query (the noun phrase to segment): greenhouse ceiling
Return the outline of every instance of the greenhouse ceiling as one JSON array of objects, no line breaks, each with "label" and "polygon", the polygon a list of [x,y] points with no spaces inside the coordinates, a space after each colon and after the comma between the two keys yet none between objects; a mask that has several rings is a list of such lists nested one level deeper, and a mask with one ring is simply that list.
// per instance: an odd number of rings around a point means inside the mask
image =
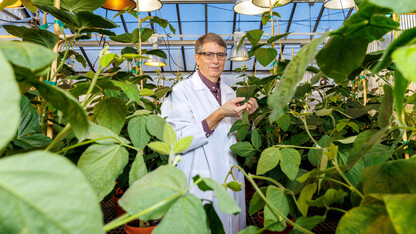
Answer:
[{"label": "greenhouse ceiling", "polygon": [[[233,44],[233,33],[237,31],[244,32],[255,29],[262,29],[267,37],[271,35],[271,26],[270,21],[266,26],[262,26],[260,15],[244,15],[238,14],[233,11],[235,0],[212,0],[208,1],[196,0],[184,0],[180,1],[168,0],[162,0],[163,5],[160,10],[140,13],[140,17],[145,17],[151,15],[167,19],[176,29],[175,35],[168,29],[164,29],[157,25],[151,25],[157,34],[162,39],[159,46],[168,56],[167,65],[160,68],[161,72],[170,73],[177,72],[188,73],[194,71],[196,67],[194,59],[194,48],[195,40],[200,36],[208,32],[213,32],[219,34],[227,41],[229,54]],[[274,9],[281,17],[274,20],[275,34],[291,32],[289,36],[282,39],[281,46],[277,43],[275,48],[283,53],[279,58],[290,59],[298,52],[302,45],[306,44],[314,37],[319,37],[323,32],[339,28],[344,21],[354,12],[355,8],[340,10],[327,9],[323,5],[323,0],[295,0],[288,4]],[[119,52],[125,45],[111,41],[108,37],[97,35],[90,40],[79,42],[75,50],[87,57],[87,67],[83,67],[75,61],[74,68],[77,72],[83,72],[96,69],[99,52],[103,46],[109,45],[112,51]],[[36,15],[25,9],[6,9],[0,12],[1,25],[10,24],[22,25],[37,27],[42,24],[43,15],[41,11]],[[126,13],[121,16],[114,17],[118,12],[100,8],[93,12],[112,20],[120,26],[113,31],[118,34],[132,31],[139,26],[136,18]],[[263,67],[253,59],[243,62],[226,61],[225,71],[231,72],[240,67],[245,65],[249,71],[268,71],[271,67]],[[2,40],[10,38],[6,31],[0,27],[0,36]],[[144,71],[153,72],[159,68],[144,66]],[[48,26],[54,22],[54,18],[48,15],[47,20]],[[147,43],[144,48],[151,48],[151,44]],[[71,34],[67,29],[64,33]]]}]

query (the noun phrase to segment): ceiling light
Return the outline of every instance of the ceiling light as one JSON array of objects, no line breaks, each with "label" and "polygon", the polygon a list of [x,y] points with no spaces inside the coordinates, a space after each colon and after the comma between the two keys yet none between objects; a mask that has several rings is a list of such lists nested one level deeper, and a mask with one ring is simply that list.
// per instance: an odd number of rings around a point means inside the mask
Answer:
[{"label": "ceiling light", "polygon": [[[269,0],[252,0],[253,4],[259,7],[266,7],[270,8],[270,4]],[[279,2],[280,6],[286,5],[287,4],[291,2],[293,0],[271,0],[272,5],[274,5],[275,2]]]},{"label": "ceiling light", "polygon": [[[144,64],[150,66],[157,66],[159,67],[164,66],[166,65],[166,61],[164,58],[154,55],[150,55],[148,57],[150,58],[145,60]],[[149,42],[153,44],[152,49],[158,49],[158,41],[159,41],[157,37],[151,37],[150,39],[149,37]]]},{"label": "ceiling light", "polygon": [[119,11],[120,11],[126,8],[127,7],[131,6],[131,7],[135,8],[136,6],[135,2],[131,0],[107,0],[103,6],[101,7],[108,10]]},{"label": "ceiling light", "polygon": [[239,14],[248,15],[257,15],[261,14],[266,11],[269,11],[269,8],[265,8],[259,7],[253,4],[252,1],[253,0],[237,0],[233,8],[234,11]]},{"label": "ceiling light", "polygon": [[[17,0],[14,4],[4,7],[7,8],[16,8],[22,6],[22,2],[19,0]],[[4,0],[0,0],[0,3],[4,2],[2,1]]]},{"label": "ceiling light", "polygon": [[140,12],[149,12],[158,10],[162,7],[162,3],[158,0],[137,0],[135,2],[139,1],[138,2],[137,10]]},{"label": "ceiling light", "polygon": [[238,62],[250,60],[251,58],[248,57],[248,51],[245,46],[243,42],[242,46],[237,50],[237,49],[239,42],[244,35],[244,33],[242,32],[236,31],[234,34],[234,44],[231,50],[229,60],[232,61]]},{"label": "ceiling light", "polygon": [[354,0],[326,0],[324,3],[324,7],[330,9],[344,9],[351,8],[355,7],[355,3]]}]

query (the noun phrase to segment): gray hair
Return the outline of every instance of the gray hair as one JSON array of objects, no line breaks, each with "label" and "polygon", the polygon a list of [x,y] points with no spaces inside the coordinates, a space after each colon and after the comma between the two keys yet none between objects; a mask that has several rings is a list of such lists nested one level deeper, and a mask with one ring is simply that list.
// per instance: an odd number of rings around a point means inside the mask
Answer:
[{"label": "gray hair", "polygon": [[209,42],[213,42],[224,48],[225,51],[227,47],[225,40],[221,37],[218,35],[214,33],[208,33],[201,37],[196,41],[195,48],[195,53],[201,53],[203,45]]}]

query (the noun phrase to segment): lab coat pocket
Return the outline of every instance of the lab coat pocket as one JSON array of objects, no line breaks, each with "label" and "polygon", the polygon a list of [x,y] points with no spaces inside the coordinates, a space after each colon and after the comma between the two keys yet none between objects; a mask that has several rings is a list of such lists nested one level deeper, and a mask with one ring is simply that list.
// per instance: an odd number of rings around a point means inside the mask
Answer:
[{"label": "lab coat pocket", "polygon": [[[198,188],[198,186],[193,186],[188,192],[196,196],[201,199],[206,200],[202,202],[205,204],[206,201],[213,201],[213,192],[211,191],[203,191]],[[192,178],[198,175],[202,178],[210,178],[210,172],[205,170],[195,170],[191,172],[191,178]]]}]

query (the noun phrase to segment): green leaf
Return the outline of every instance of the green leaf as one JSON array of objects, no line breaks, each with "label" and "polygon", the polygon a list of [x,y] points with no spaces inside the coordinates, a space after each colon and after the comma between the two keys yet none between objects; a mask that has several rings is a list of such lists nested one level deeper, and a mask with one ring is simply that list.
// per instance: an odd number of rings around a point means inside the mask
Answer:
[{"label": "green leaf", "polygon": [[348,161],[347,168],[348,170],[354,166],[362,157],[365,154],[373,148],[380,140],[384,135],[384,129],[379,130],[371,129],[372,130],[367,130],[360,133],[356,139],[353,144],[353,147],[350,152],[348,157]]},{"label": "green leaf", "polygon": [[249,157],[255,154],[256,151],[249,142],[239,142],[230,146],[230,150],[234,153],[242,157]]},{"label": "green leaf", "polygon": [[244,126],[245,126],[245,125],[241,119],[240,119],[236,121],[235,121],[230,130],[229,133],[231,133],[237,130],[238,130]]},{"label": "green leaf", "polygon": [[355,186],[359,183],[361,182],[361,176],[364,169],[364,164],[363,160],[359,160],[349,171],[345,173],[345,175],[349,181],[350,181],[353,186]]},{"label": "green leaf", "polygon": [[261,228],[257,226],[250,226],[252,225],[249,226],[245,229],[242,230],[237,233],[240,234],[253,234],[258,233],[259,230],[261,230]]},{"label": "green leaf", "polygon": [[354,122],[348,122],[348,124],[347,125],[353,129],[356,133],[359,133],[359,126]]},{"label": "green leaf", "polygon": [[169,123],[168,123],[164,125],[164,129],[163,138],[164,143],[168,143],[166,144],[170,146],[170,147],[174,147],[177,140],[177,137],[175,132],[172,127]]},{"label": "green leaf", "polygon": [[21,1],[25,7],[33,13],[36,13],[34,12],[38,9],[33,5],[31,0],[21,0]]},{"label": "green leaf", "polygon": [[412,159],[410,160],[399,160],[386,162],[380,165],[371,166],[364,169],[362,176],[363,190],[364,194],[377,193],[416,193],[416,185],[414,182],[416,178],[416,160]]},{"label": "green leaf", "polygon": [[356,140],[357,136],[353,136],[343,139],[335,140],[342,143],[343,144],[348,144],[352,143]]},{"label": "green leaf", "polygon": [[332,113],[332,109],[320,109],[322,110],[315,111],[315,114],[318,116],[330,116]]},{"label": "green leaf", "polygon": [[391,61],[391,56],[394,51],[398,48],[405,45],[411,41],[416,37],[416,27],[413,27],[413,28],[403,31],[400,34],[396,39],[392,41],[388,48],[384,51],[383,56],[381,60],[372,70],[374,73],[378,73],[379,71],[387,66],[388,66]]},{"label": "green leaf", "polygon": [[[393,94],[394,98],[394,105],[398,114],[396,115],[400,117],[399,120],[400,121],[402,122],[402,117],[401,119],[403,109],[404,99],[409,82],[408,81],[404,79],[403,75],[398,71],[396,71],[395,78]],[[384,106],[384,105],[385,104],[381,105]]]},{"label": "green leaf", "polygon": [[114,189],[115,182],[118,177],[123,171],[128,162],[128,153],[126,149],[122,146],[117,144],[105,145],[95,144],[88,147],[83,153],[80,158],[78,162],[78,167],[84,174],[89,183],[96,193],[98,198],[100,201],[109,193]]},{"label": "green leaf", "polygon": [[260,149],[262,143],[260,134],[258,130],[257,129],[253,129],[251,133],[251,139],[252,145],[253,145],[255,149],[259,150],[259,147]]},{"label": "green leaf", "polygon": [[100,56],[99,63],[102,68],[105,68],[109,66],[117,56],[117,54],[109,53],[107,54],[106,54],[101,57]]},{"label": "green leaf", "polygon": [[166,54],[163,50],[157,49],[153,49],[148,51],[147,50],[146,54],[151,55],[155,55],[159,57],[167,59],[167,55]]},{"label": "green leaf", "polygon": [[281,159],[280,166],[282,170],[290,180],[294,180],[295,179],[298,172],[300,163],[301,161],[301,157],[298,151],[290,148],[282,148],[280,151],[281,155]]},{"label": "green leaf", "polygon": [[387,212],[393,225],[395,230],[399,233],[416,233],[416,227],[414,223],[414,218],[416,214],[416,195],[412,194],[405,194],[389,195],[390,194],[382,196],[385,204]]},{"label": "green leaf", "polygon": [[277,56],[277,50],[273,48],[258,48],[254,53],[255,57],[261,65],[265,67],[271,63]]},{"label": "green leaf", "polygon": [[19,125],[20,113],[19,109],[20,105],[20,94],[19,87],[15,79],[14,74],[12,68],[3,55],[3,54],[0,50],[0,68],[1,72],[0,79],[1,83],[0,88],[0,108],[1,112],[0,119],[0,150],[4,148],[8,143],[15,135]]},{"label": "green leaf", "polygon": [[144,159],[140,151],[138,151],[136,156],[132,164],[129,174],[129,186],[132,186],[133,183],[141,178],[146,175],[148,171],[147,170],[146,163],[145,165]]},{"label": "green leaf", "polygon": [[225,233],[222,222],[221,221],[216,212],[212,203],[208,203],[204,205],[205,213],[206,211],[207,220],[211,233],[221,234],[225,234]]},{"label": "green leaf", "polygon": [[166,166],[160,166],[155,170],[146,175],[134,183],[119,200],[119,205],[131,215],[137,214],[157,204],[161,204],[160,207],[150,212],[139,217],[140,219],[144,220],[157,219],[162,217],[175,202],[178,199],[166,200],[174,196],[180,196],[185,191],[187,184],[186,176],[181,170],[172,166]]},{"label": "green leaf", "polygon": [[98,125],[92,122],[89,122],[89,131],[87,137],[86,135],[86,139],[90,139],[92,140],[94,139],[105,138],[107,139],[102,139],[95,142],[102,144],[108,144],[117,143],[121,142],[125,144],[129,144],[131,142],[126,139],[122,137],[119,136],[109,129],[103,126],[99,125]]},{"label": "green leaf", "polygon": [[52,139],[43,134],[30,134],[32,135],[28,135],[15,139],[13,142],[13,143],[20,147],[21,147],[24,149],[32,149],[38,147],[45,147],[46,149],[46,145],[49,145],[52,141]]},{"label": "green leaf", "polygon": [[277,166],[281,158],[281,153],[279,149],[274,147],[269,147],[262,152],[259,160],[257,165],[257,169],[256,174],[259,175],[264,174]]},{"label": "green leaf", "polygon": [[239,141],[243,141],[246,137],[249,131],[250,127],[250,125],[246,124],[244,126],[237,130],[237,137]]},{"label": "green leaf", "polygon": [[127,108],[122,99],[114,97],[110,97],[102,100],[94,106],[94,114],[96,117],[99,124],[104,126],[108,128],[114,132],[114,133],[119,134],[124,125],[126,118],[127,112]]},{"label": "green leaf", "polygon": [[140,90],[140,96],[151,96],[155,94],[152,90],[144,88],[145,89]]},{"label": "green leaf", "polygon": [[63,112],[65,118],[71,125],[71,127],[76,137],[80,140],[84,139],[88,133],[89,123],[88,118],[84,109],[75,98],[68,93],[61,89],[42,82],[35,81],[31,81],[31,83],[39,92],[42,97],[46,100],[55,108]]},{"label": "green leaf", "polygon": [[114,36],[110,36],[110,39],[114,41],[125,43],[131,43],[133,42],[133,38],[131,33],[123,33],[125,34],[121,34]]},{"label": "green leaf", "polygon": [[24,26],[8,25],[3,25],[3,28],[10,34],[17,37],[22,38],[23,38],[23,34],[28,31],[32,29]]},{"label": "green leaf", "polygon": [[246,33],[247,38],[254,47],[257,44],[264,32],[261,30],[251,30]]},{"label": "green leaf", "polygon": [[202,182],[203,182],[212,189],[215,193],[215,197],[217,198],[218,202],[218,206],[221,211],[228,214],[237,214],[241,211],[239,207],[231,196],[225,189],[224,187],[223,187],[214,180],[210,178],[202,178]]},{"label": "green leaf", "polygon": [[41,132],[40,125],[40,117],[37,111],[32,105],[29,100],[26,96],[22,95],[20,101],[20,110],[21,114],[19,127],[17,133],[17,137],[19,138],[32,134]]},{"label": "green leaf", "polygon": [[410,81],[416,82],[416,67],[414,66],[414,62],[411,62],[416,60],[416,45],[407,45],[409,46],[404,46],[397,49],[393,52],[392,57],[399,71],[400,71],[404,78]]},{"label": "green leaf", "polygon": [[140,115],[130,120],[128,124],[128,128],[127,128],[129,136],[132,142],[135,147],[141,150],[143,150],[150,140],[151,137],[146,128],[147,116]]},{"label": "green leaf", "polygon": [[384,96],[382,101],[382,105],[380,106],[379,111],[377,122],[377,123],[380,128],[384,128],[389,126],[393,110],[393,92],[392,88],[388,85],[386,85],[382,88],[384,88]]},{"label": "green leaf", "polygon": [[267,101],[268,105],[272,108],[272,112],[269,117],[271,122],[275,121],[287,112],[286,111],[287,105],[292,98],[296,90],[297,84],[303,79],[305,71],[314,58],[318,47],[325,39],[327,36],[326,34],[321,37],[314,40],[308,44],[302,47],[302,48],[293,59],[294,60],[290,61],[285,70],[282,78],[276,87],[274,92],[268,97]]},{"label": "green leaf", "polygon": [[287,114],[283,114],[277,121],[277,123],[284,132],[286,132],[290,126],[291,124],[291,116]]},{"label": "green leaf", "polygon": [[148,131],[151,135],[156,136],[159,140],[163,140],[163,134],[164,130],[165,120],[159,116],[155,115],[152,115],[147,118],[146,127]]},{"label": "green leaf", "polygon": [[315,200],[306,201],[309,206],[323,207],[327,207],[336,202],[339,203],[343,203],[344,199],[347,195],[348,194],[341,189],[336,190],[332,188],[331,188],[327,190],[324,195]]},{"label": "green leaf", "polygon": [[[283,215],[287,216],[289,212],[289,204],[283,190],[271,185],[272,186],[268,186],[267,190],[266,197],[276,209],[280,211]],[[264,209],[264,225],[269,227],[268,228],[268,230],[273,231],[281,231],[285,229],[286,225],[286,221],[280,216],[275,217],[274,211],[266,205]]]},{"label": "green leaf", "polygon": [[289,35],[290,34],[292,33],[290,32],[286,32],[288,33],[284,33],[282,34],[276,35],[272,37],[267,40],[267,43],[270,44],[273,42],[275,42],[280,39]]},{"label": "green leaf", "polygon": [[169,155],[170,153],[170,147],[167,143],[163,142],[155,141],[157,142],[152,142],[148,144],[148,147],[152,149],[154,151],[163,155]]},{"label": "green leaf", "polygon": [[337,131],[340,132],[346,127],[348,122],[343,122],[345,121],[337,123],[336,128]]},{"label": "green leaf", "polygon": [[[308,153],[308,159],[310,163],[316,167],[318,167],[320,164],[323,153],[323,149],[311,149]],[[327,135],[325,135],[317,142],[321,147],[325,148],[330,146],[332,142],[332,138]],[[314,144],[314,147],[316,147],[316,144]]]},{"label": "green leaf", "polygon": [[246,124],[250,124],[249,121],[248,113],[246,109],[244,112],[243,110],[242,116],[243,122]]},{"label": "green leaf", "polygon": [[138,104],[140,105],[141,101],[140,98],[140,94],[138,88],[136,84],[131,84],[119,81],[110,80],[116,87],[118,87],[123,90],[123,91],[127,96],[129,99],[133,100]]},{"label": "green leaf", "polygon": [[354,208],[348,211],[341,219],[338,225],[337,229],[337,233],[342,234],[350,234],[379,233],[396,233],[390,220],[387,214],[384,206],[376,205],[368,205]]},{"label": "green leaf", "polygon": [[[307,217],[299,217],[296,221],[295,223],[300,226],[308,230],[312,230],[316,225],[325,221],[325,217],[324,217],[316,215],[315,216]],[[289,233],[292,234],[298,234],[305,233],[300,231],[295,227],[294,226],[294,230]]]},{"label": "green leaf", "polygon": [[232,182],[226,183],[226,188],[228,188],[235,192],[242,191],[242,187],[240,183],[235,181],[230,181]]},{"label": "green leaf", "polygon": [[3,221],[1,225],[1,232],[6,233],[32,233],[37,234],[68,233],[69,230],[74,233],[103,233],[103,219],[99,201],[83,175],[69,160],[64,157],[50,153],[46,151],[33,151],[33,152],[22,154],[16,154],[11,157],[1,158],[0,163],[0,202],[1,210],[0,219]]},{"label": "green leaf", "polygon": [[26,68],[33,72],[40,70],[50,65],[57,55],[51,50],[39,45],[29,42],[7,41],[0,41],[0,51],[2,51],[4,56],[8,61],[14,65],[21,67]]},{"label": "green leaf", "polygon": [[370,2],[371,2],[382,7],[393,9],[395,13],[411,13],[416,11],[416,7],[413,0],[403,0],[398,2],[394,2],[387,0],[370,0]]},{"label": "green leaf", "polygon": [[[200,199],[191,194],[186,194],[179,198],[171,207],[163,218],[161,222],[152,232],[156,234],[173,233],[186,233],[190,234],[195,233],[209,233],[207,225],[207,218]],[[178,217],[183,217],[179,219]]]},{"label": "green leaf", "polygon": [[248,101],[249,99],[255,95],[255,92],[257,88],[256,86],[242,86],[244,87],[239,87],[236,91],[236,96],[239,97],[245,97],[245,100],[239,104],[241,104],[241,105]]},{"label": "green leaf", "polygon": [[393,150],[391,150],[389,146],[383,145],[375,145],[373,149],[369,150],[363,157],[363,159],[365,167],[367,167],[380,164],[387,160],[392,156],[393,152]]},{"label": "green leaf", "polygon": [[316,191],[317,187],[317,184],[313,183],[314,184],[309,184],[304,187],[301,192],[297,201],[298,203],[298,207],[303,216],[307,216],[309,206],[308,205],[306,201],[312,199],[312,197]]},{"label": "green leaf", "polygon": [[59,38],[58,36],[53,33],[46,30],[44,30],[33,28],[28,28],[23,26],[9,25],[4,25],[3,28],[12,35],[22,38],[24,42],[25,41],[30,42],[44,46],[52,50]]},{"label": "green leaf", "polygon": [[182,152],[189,148],[190,144],[191,145],[193,138],[193,136],[187,136],[189,137],[184,137],[177,141],[174,147],[174,153],[177,154]]},{"label": "green leaf", "polygon": [[[144,42],[148,40],[152,35],[155,32],[152,29],[148,28],[144,28],[144,30],[142,32],[141,37],[141,41]],[[134,35],[135,35],[133,32],[133,40],[135,37]]]},{"label": "green leaf", "polygon": [[[77,13],[78,12],[85,11],[89,11],[91,12],[102,6],[105,2],[105,0],[85,0],[81,1],[77,0],[62,0],[60,4],[61,9],[68,11]],[[52,0],[32,0],[33,4],[35,5],[44,4],[49,5],[53,5],[54,1]]]},{"label": "green leaf", "polygon": [[[260,197],[259,193],[256,191],[253,196],[251,200],[250,201],[249,210],[249,214],[252,215],[258,212],[263,209],[264,209],[265,204],[266,204],[264,200]],[[266,194],[267,190],[267,187],[266,187],[259,188],[263,194]]]}]

